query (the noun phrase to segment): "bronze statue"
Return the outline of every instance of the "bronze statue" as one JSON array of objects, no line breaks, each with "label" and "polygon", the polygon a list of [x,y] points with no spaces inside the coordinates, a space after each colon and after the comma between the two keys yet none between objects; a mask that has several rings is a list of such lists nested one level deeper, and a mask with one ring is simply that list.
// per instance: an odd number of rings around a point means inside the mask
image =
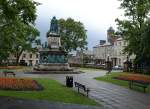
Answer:
[{"label": "bronze statue", "polygon": [[58,22],[55,16],[54,16],[51,21],[50,30],[51,33],[55,33],[58,34]]}]

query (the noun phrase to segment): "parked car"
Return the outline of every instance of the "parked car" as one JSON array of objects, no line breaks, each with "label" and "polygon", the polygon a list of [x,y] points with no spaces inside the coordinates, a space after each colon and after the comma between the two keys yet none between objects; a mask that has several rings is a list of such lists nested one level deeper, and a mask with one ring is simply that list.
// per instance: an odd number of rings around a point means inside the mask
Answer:
[{"label": "parked car", "polygon": [[119,65],[115,66],[114,65],[113,70],[123,70],[123,67]]}]

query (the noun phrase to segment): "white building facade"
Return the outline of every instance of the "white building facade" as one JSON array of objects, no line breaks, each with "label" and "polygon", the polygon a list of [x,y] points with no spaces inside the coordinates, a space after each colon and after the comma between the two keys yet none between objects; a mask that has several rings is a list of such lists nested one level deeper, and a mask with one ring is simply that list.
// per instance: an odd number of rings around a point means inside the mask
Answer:
[{"label": "white building facade", "polygon": [[[123,50],[125,47],[126,45],[127,47],[127,42],[121,38],[119,38],[115,40],[113,45],[107,42],[106,43],[102,45],[98,45],[94,47],[93,48],[94,58],[96,62],[96,64],[104,64],[108,59],[108,57],[110,61],[112,61],[113,66],[120,65],[118,66],[123,66],[123,64],[126,60],[127,58],[127,54],[124,54]],[[130,59],[134,59],[134,56],[131,56]]]},{"label": "white building facade", "polygon": [[[127,42],[121,38],[118,38],[114,43],[114,56],[113,54],[114,60],[113,61],[116,66],[117,65],[123,66],[123,64],[127,59],[127,53],[126,55],[123,51],[126,46],[127,46]],[[114,62],[114,61],[115,61],[116,62]]]},{"label": "white building facade", "polygon": [[110,43],[106,43],[103,45],[98,45],[94,47],[93,48],[94,59],[96,62],[96,64],[104,64],[108,57],[108,56],[111,57],[112,57],[114,49],[112,45]]},{"label": "white building facade", "polygon": [[[28,66],[33,66],[39,63],[39,60],[40,56],[39,52],[34,52],[36,53],[24,51],[23,52],[20,57],[19,59],[19,63],[22,59]],[[10,55],[8,59],[9,61],[9,63],[15,63],[16,61],[16,56],[12,55]]]}]

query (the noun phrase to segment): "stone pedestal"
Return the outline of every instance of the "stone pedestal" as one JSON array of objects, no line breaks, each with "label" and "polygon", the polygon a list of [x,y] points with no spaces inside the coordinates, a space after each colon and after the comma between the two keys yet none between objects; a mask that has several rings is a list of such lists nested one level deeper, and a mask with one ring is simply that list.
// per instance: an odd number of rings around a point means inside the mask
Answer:
[{"label": "stone pedestal", "polygon": [[48,35],[48,46],[51,50],[52,48],[55,49],[59,49],[60,46],[61,48],[60,36],[59,38],[57,34],[53,34],[51,33],[49,34]]},{"label": "stone pedestal", "polygon": [[73,70],[70,68],[68,63],[50,63],[46,64],[41,64],[35,67],[34,66],[34,70],[41,71],[69,71]]}]

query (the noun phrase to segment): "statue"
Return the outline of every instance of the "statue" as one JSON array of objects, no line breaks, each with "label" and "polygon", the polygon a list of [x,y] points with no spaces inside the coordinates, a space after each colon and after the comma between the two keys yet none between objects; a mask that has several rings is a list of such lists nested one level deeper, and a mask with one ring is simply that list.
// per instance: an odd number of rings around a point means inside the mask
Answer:
[{"label": "statue", "polygon": [[51,21],[50,30],[50,32],[58,34],[58,22],[55,16],[54,16]]},{"label": "statue", "polygon": [[51,20],[50,25],[50,27],[46,35],[47,37],[47,42],[43,43],[42,45],[42,49],[39,49],[40,57],[40,62],[38,66],[34,66],[36,67],[34,69],[38,71],[47,71],[51,72],[52,71],[54,73],[53,71],[59,71],[57,72],[65,71],[69,73],[71,71],[72,73],[72,69],[70,68],[68,63],[67,62],[67,55],[68,55],[66,51],[64,50],[63,49],[61,45],[61,37],[59,29],[59,23],[57,19],[55,18],[57,17],[53,17]]}]

